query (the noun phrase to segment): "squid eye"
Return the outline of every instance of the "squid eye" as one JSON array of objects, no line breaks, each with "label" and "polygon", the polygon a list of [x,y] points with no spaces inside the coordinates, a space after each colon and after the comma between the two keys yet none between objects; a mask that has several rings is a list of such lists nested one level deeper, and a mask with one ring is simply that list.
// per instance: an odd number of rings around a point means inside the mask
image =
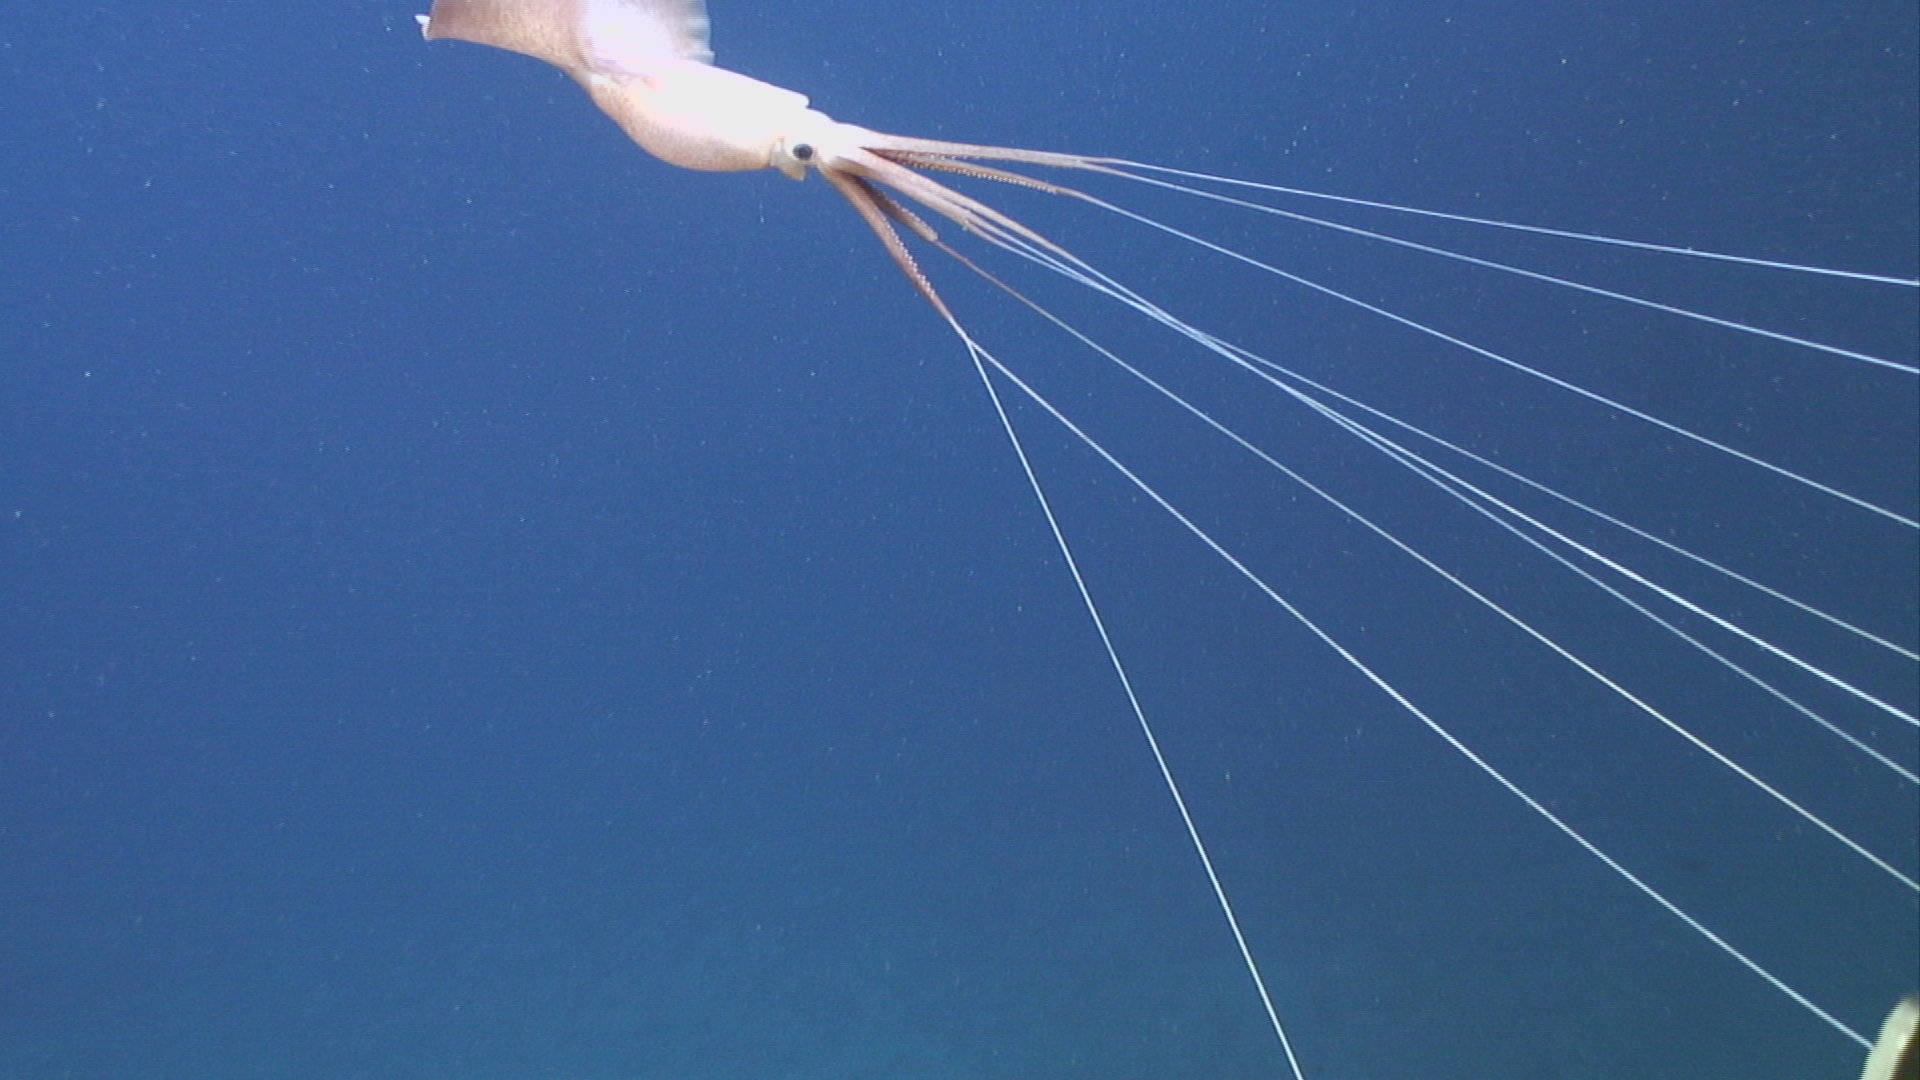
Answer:
[{"label": "squid eye", "polygon": [[815,155],[815,149],[811,143],[800,142],[793,145],[789,152],[794,159],[801,162],[811,161]]}]

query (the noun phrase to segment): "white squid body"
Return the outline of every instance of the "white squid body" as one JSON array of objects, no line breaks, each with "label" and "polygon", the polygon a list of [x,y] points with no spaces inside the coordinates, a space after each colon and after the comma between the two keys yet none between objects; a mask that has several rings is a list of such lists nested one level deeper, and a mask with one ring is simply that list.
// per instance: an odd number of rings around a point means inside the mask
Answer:
[{"label": "white squid body", "polygon": [[577,80],[600,108],[645,150],[667,163],[695,170],[736,171],[775,168],[798,180],[821,151],[840,144],[857,144],[865,132],[809,108],[807,96],[712,65],[704,0],[435,0],[430,15],[416,16],[426,39],[458,39],[510,50],[550,62]]}]

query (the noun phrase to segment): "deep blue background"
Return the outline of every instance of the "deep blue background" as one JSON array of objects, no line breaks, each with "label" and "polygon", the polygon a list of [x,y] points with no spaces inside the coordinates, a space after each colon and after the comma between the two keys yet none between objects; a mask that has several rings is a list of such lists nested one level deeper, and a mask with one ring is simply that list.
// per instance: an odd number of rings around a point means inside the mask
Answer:
[{"label": "deep blue background", "polygon": [[[645,157],[553,70],[491,49],[420,42],[406,4],[69,3],[16,12],[0,32],[0,1077],[5,1078],[1270,1078],[1283,1068],[1184,836],[966,356],[823,182],[677,172]],[[811,94],[822,110],[881,130],[1109,154],[1444,209],[1913,277],[1916,272],[1916,12],[1911,4],[1162,3],[714,3],[719,63]],[[1486,781],[1030,409],[1015,409],[1217,855],[1310,1078],[1852,1076],[1860,1051],[1686,931]],[[1637,869],[1858,1029],[1918,979],[1913,899],[1315,505],[929,256],[970,325],[1392,679]],[[1915,639],[1914,535],[1751,476],[1342,307],[1031,193],[976,189],[1212,329],[1507,459],[1908,643]],[[1208,233],[1914,513],[1914,380],[1345,244],[1254,217],[1197,218]],[[1066,311],[1575,644],[1913,873],[1914,793],[1622,619],[1336,434],[1139,324],[1051,291]],[[1421,237],[1550,267],[1912,361],[1913,291],[1636,260],[1416,226]],[[1779,628],[1789,644],[1913,707],[1913,672],[1807,629]],[[1913,730],[1805,691],[1911,766]],[[1777,612],[1741,598],[1729,610],[1774,631]],[[1191,208],[1135,190],[1133,204],[1172,217]]]}]

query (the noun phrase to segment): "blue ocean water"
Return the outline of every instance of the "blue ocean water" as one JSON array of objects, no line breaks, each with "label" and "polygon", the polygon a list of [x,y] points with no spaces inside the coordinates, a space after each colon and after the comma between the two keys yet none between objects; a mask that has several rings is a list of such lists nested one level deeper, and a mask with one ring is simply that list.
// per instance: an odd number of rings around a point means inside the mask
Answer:
[{"label": "blue ocean water", "polygon": [[[554,70],[479,46],[421,42],[407,5],[287,4],[72,4],[15,14],[0,38],[0,736],[0,1079],[1278,1078],[1287,1067],[1151,758],[967,356],[824,182],[680,172],[647,159]],[[1911,5],[1346,3],[782,4],[712,0],[719,63],[810,94],[828,114],[885,131],[1101,154],[1519,221],[1914,278],[1920,18]],[[1027,403],[1010,406],[1209,842],[1308,1078],[1851,1077],[1860,1048],[1662,912],[1463,760]],[[1920,979],[1914,897],[1292,486],[931,252],[923,260],[979,337],[1432,714],[1651,882],[1858,1031]],[[1606,505],[1911,646],[1917,634],[1914,532],[1720,461],[1346,306],[1059,199],[970,186],[1199,324]],[[1108,185],[1130,204],[1915,514],[1914,380],[1174,198]],[[1920,862],[1914,791],[1430,494],[1390,464],[1189,346],[1063,288],[1045,300],[1441,558],[1911,873]],[[1415,235],[1913,362],[1913,290],[1657,261],[1415,223]],[[1708,584],[1735,615],[1911,711],[1915,672]],[[1816,687],[1799,691],[1909,769],[1920,755],[1912,729]]]}]

